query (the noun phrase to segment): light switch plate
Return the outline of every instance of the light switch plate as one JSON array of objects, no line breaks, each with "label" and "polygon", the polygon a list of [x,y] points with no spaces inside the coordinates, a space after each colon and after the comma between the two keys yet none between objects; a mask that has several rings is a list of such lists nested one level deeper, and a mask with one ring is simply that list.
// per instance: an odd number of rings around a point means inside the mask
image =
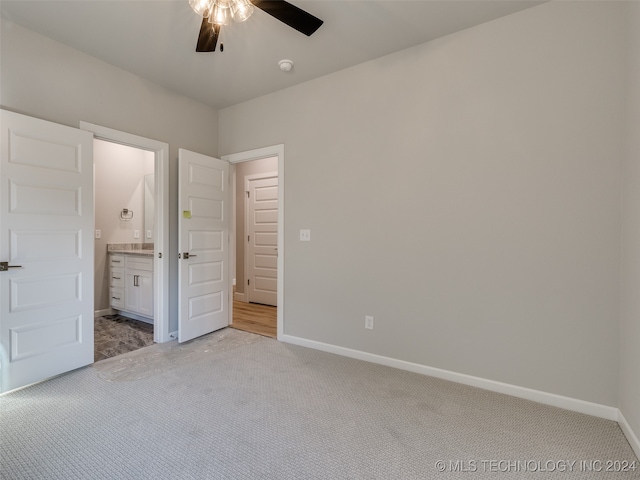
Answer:
[{"label": "light switch plate", "polygon": [[139,237],[140,239],[140,230],[134,230],[134,238],[138,239]]},{"label": "light switch plate", "polygon": [[371,331],[374,327],[374,317],[372,316],[366,315],[365,318],[365,328],[367,329],[371,329]]},{"label": "light switch plate", "polygon": [[308,229],[301,229],[300,232],[300,241],[310,241],[310,230]]},{"label": "light switch plate", "polygon": [[95,238],[97,239],[101,239],[101,231],[100,229],[96,229],[95,232]]}]

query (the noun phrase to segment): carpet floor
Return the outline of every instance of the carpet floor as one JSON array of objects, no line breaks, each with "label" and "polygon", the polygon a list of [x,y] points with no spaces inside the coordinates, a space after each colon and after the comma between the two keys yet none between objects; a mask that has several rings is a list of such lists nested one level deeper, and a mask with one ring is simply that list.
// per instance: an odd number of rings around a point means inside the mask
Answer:
[{"label": "carpet floor", "polygon": [[638,462],[617,423],[429,377],[283,343],[265,337],[231,329],[225,329],[184,344],[157,344],[97,363],[0,397],[0,477],[4,479],[445,479],[458,478],[489,479],[640,479],[640,469],[618,473],[605,471],[608,462]]}]

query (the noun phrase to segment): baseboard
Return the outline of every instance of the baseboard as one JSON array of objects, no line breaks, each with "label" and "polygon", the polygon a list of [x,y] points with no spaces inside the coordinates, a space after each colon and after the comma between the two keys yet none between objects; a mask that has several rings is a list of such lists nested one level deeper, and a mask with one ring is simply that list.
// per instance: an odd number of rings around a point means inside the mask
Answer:
[{"label": "baseboard", "polygon": [[618,422],[620,427],[639,460],[640,460],[640,440],[633,430],[621,411],[618,411],[619,415]]},{"label": "baseboard", "polygon": [[618,421],[620,414],[618,408],[594,403],[541,391],[495,381],[432,367],[342,347],[284,334],[279,340],[283,342],[293,344],[370,362],[455,382],[540,403],[606,419]]},{"label": "baseboard", "polygon": [[117,311],[118,314],[124,317],[130,318],[136,320],[146,323],[154,325],[154,319],[140,315],[130,312],[121,311]]},{"label": "baseboard", "polygon": [[244,302],[246,302],[245,297],[245,293],[240,293],[236,292],[235,294],[234,292],[234,300]]},{"label": "baseboard", "polygon": [[94,318],[113,314],[113,310],[110,308],[106,308],[108,309],[95,310],[94,313]]}]

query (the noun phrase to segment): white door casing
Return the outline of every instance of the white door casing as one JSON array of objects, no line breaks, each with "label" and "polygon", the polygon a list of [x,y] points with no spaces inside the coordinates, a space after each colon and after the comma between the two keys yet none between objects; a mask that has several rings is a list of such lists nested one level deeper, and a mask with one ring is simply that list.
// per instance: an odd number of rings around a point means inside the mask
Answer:
[{"label": "white door casing", "polygon": [[252,175],[245,177],[246,222],[247,242],[246,255],[247,301],[268,305],[277,306],[277,294],[278,222],[278,178],[277,173]]},{"label": "white door casing", "polygon": [[178,201],[179,223],[179,296],[178,342],[183,342],[228,326],[230,321],[229,260],[229,209],[230,195],[228,162],[179,148],[179,184]]},{"label": "white door casing", "polygon": [[5,392],[92,363],[94,354],[93,325],[93,176],[92,135],[84,131],[2,110],[0,130],[1,157],[0,166],[0,261],[22,266],[0,272],[0,391]]},{"label": "white door casing", "polygon": [[169,303],[169,264],[170,256],[168,251],[169,235],[169,145],[166,143],[97,125],[80,121],[80,129],[90,131],[95,138],[153,152],[155,157],[154,171],[155,175],[154,208],[155,212],[154,223],[156,235],[154,239],[153,292],[154,341],[159,343],[171,341],[174,337],[171,333]]}]

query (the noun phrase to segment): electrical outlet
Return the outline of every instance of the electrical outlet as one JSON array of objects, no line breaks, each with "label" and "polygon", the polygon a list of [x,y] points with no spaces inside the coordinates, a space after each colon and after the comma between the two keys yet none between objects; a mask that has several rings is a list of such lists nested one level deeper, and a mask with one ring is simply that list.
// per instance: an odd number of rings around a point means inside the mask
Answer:
[{"label": "electrical outlet", "polygon": [[100,229],[96,229],[95,232],[95,238],[97,239],[101,239],[101,231]]},{"label": "electrical outlet", "polygon": [[365,328],[367,329],[371,329],[371,331],[374,327],[374,317],[372,316],[367,315],[366,317],[365,315]]},{"label": "electrical outlet", "polygon": [[134,230],[134,237],[135,239],[139,239],[140,237],[140,230]]},{"label": "electrical outlet", "polygon": [[151,231],[150,229],[146,231],[146,237],[147,239],[151,239],[152,237],[152,229]]},{"label": "electrical outlet", "polygon": [[311,240],[310,235],[311,235],[309,229],[301,229],[300,232],[300,241],[309,241]]}]

